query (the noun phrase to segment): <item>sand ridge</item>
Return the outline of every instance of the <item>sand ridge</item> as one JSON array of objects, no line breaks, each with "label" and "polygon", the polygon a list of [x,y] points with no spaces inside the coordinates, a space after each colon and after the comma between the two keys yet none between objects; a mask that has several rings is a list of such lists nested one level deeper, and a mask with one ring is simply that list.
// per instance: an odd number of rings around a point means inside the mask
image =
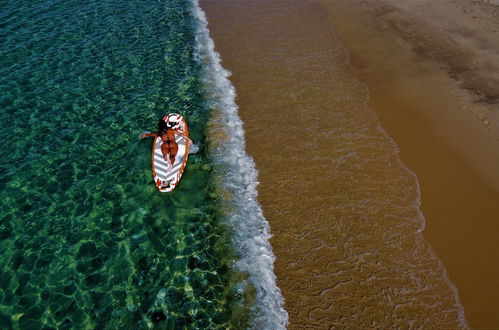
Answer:
[{"label": "sand ridge", "polygon": [[390,1],[382,0],[368,2],[362,1],[359,5],[376,17],[382,29],[394,31],[411,47],[416,54],[431,61],[435,65],[446,71],[451,78],[462,88],[466,89],[473,97],[474,101],[486,106],[479,109],[473,109],[480,120],[498,140],[499,137],[499,6],[483,1]]}]

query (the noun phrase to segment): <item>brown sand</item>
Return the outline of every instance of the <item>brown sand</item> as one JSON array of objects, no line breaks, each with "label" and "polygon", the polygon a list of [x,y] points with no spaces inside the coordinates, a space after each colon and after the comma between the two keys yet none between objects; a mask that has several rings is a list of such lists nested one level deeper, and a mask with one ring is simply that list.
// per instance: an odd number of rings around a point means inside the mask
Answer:
[{"label": "brown sand", "polygon": [[[260,173],[259,199],[272,228],[278,283],[284,294],[292,328],[341,326],[354,327],[422,326],[436,328],[461,326],[453,295],[439,262],[428,245],[415,231],[417,224],[406,219],[417,219],[412,202],[418,198],[413,179],[397,162],[397,156],[375,126],[376,121],[365,108],[367,97],[355,74],[367,85],[371,100],[369,104],[376,112],[384,129],[395,139],[403,162],[417,174],[421,185],[427,237],[441,258],[458,289],[471,325],[476,327],[497,326],[497,285],[493,281],[498,272],[498,261],[494,238],[498,232],[497,153],[494,112],[473,102],[478,98],[490,105],[494,103],[493,87],[472,97],[446,75],[446,67],[438,65],[446,56],[433,56],[430,50],[441,42],[428,43],[416,52],[410,45],[424,39],[403,27],[411,25],[404,20],[377,30],[381,13],[404,16],[402,10],[361,2],[323,3],[331,15],[330,19],[316,2],[250,1],[237,2],[208,0],[200,3],[207,13],[210,29],[225,66],[234,73],[232,79],[238,94],[237,100],[247,134],[248,150],[255,160]],[[452,72],[454,79],[460,79],[465,91],[474,90],[473,81],[484,82],[461,68]],[[333,27],[351,54],[350,61],[355,70],[339,65],[348,60],[334,38]],[[310,172],[297,173],[296,168],[307,166],[300,152],[305,144],[309,148],[306,156],[315,160]]]},{"label": "brown sand", "polygon": [[402,161],[417,174],[422,192],[422,211],[426,219],[425,235],[443,261],[452,281],[456,285],[470,326],[480,328],[499,328],[499,251],[497,238],[499,234],[499,22],[499,8],[480,1],[411,1],[395,2],[373,1],[322,1],[330,14],[337,34],[351,54],[351,61],[361,80],[367,84],[371,95],[370,105],[377,113],[382,125],[398,144]]}]

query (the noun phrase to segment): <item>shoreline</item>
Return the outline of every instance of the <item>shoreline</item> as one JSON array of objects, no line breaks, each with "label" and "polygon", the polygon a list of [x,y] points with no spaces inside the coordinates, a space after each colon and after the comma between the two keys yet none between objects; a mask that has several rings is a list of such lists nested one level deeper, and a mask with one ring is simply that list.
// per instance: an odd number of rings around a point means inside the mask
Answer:
[{"label": "shoreline", "polygon": [[[499,23],[492,24],[494,9],[499,13],[499,8],[485,3],[434,3],[423,1],[417,3],[376,1],[370,3],[363,1],[336,2],[321,1],[331,16],[331,23],[350,54],[350,60],[359,77],[370,89],[370,106],[377,114],[382,126],[400,147],[400,158],[418,177],[422,194],[421,208],[426,220],[425,236],[445,265],[450,279],[457,287],[467,319],[472,327],[498,327],[499,321],[496,279],[499,274],[499,255],[495,243],[499,228],[498,184],[499,148],[499,107],[494,87],[497,83],[498,66],[490,68],[484,64],[493,53],[482,57],[474,39],[482,30],[498,31],[481,35],[482,49],[499,49],[499,38],[494,40],[495,35],[499,36]],[[462,30],[447,30],[457,20],[463,22]],[[491,78],[489,89],[483,88],[487,83],[486,77]],[[446,16],[440,15],[446,9]]]},{"label": "shoreline", "polygon": [[[271,243],[276,256],[275,271],[290,319],[290,328],[340,326],[362,327],[417,326],[440,328],[467,328],[461,309],[472,327],[493,327],[499,325],[494,308],[499,305],[495,294],[495,279],[499,273],[499,252],[496,248],[499,175],[495,169],[499,163],[499,119],[493,92],[479,86],[488,72],[495,77],[488,61],[473,60],[473,53],[496,47],[493,42],[476,44],[472,27],[493,26],[476,2],[440,2],[422,1],[417,4],[378,1],[240,2],[228,0],[205,0],[200,3],[208,17],[209,27],[225,68],[233,72],[230,79],[237,91],[237,100],[246,135],[248,153],[253,157],[259,171],[258,199],[272,230]],[[306,173],[296,174],[295,167],[303,168],[303,160],[296,158],[302,145],[309,147],[307,156],[317,161]],[[395,151],[376,129],[371,125],[378,125],[396,144]],[[426,221],[424,240],[419,230],[420,209]],[[455,32],[450,24],[461,20],[466,29]],[[465,39],[451,42],[456,33]],[[302,139],[294,133],[304,127]],[[447,12],[447,6],[455,6],[448,18]],[[455,300],[454,284],[461,300]],[[366,137],[356,132],[370,132]],[[495,58],[492,51],[486,58]]]},{"label": "shoreline", "polygon": [[[253,326],[274,329],[284,329],[288,321],[288,316],[283,306],[284,302],[280,289],[277,287],[273,264],[275,259],[269,240],[270,236],[270,229],[267,221],[262,215],[261,207],[257,200],[256,181],[257,172],[253,160],[245,151],[244,135],[241,121],[235,101],[235,93],[234,88],[228,79],[229,73],[222,67],[219,55],[214,48],[214,44],[209,32],[205,13],[200,6],[198,0],[193,0],[192,13],[197,22],[197,39],[195,57],[204,68],[202,78],[209,100],[209,106],[214,112],[208,126],[211,132],[209,142],[216,151],[214,157],[218,167],[226,169],[224,174],[218,172],[217,176],[223,177],[222,184],[228,195],[231,204],[237,211],[228,215],[227,222],[234,231],[237,253],[240,257],[235,264],[238,271],[249,274],[248,278],[239,287],[239,294],[249,295],[254,294],[254,306],[250,309],[253,316]],[[225,151],[229,149],[237,152],[231,154]],[[220,133],[225,138],[220,138]],[[239,220],[244,217],[244,222]]]},{"label": "shoreline", "polygon": [[[368,91],[355,76],[352,68],[348,65],[344,47],[339,43],[323,10],[316,2],[239,2],[225,1],[201,1],[208,18],[210,31],[223,60],[223,66],[233,72],[230,79],[237,91],[237,101],[244,124],[248,153],[253,156],[259,171],[259,200],[272,229],[272,246],[276,256],[275,269],[278,284],[284,296],[290,322],[289,328],[342,326],[357,327],[402,327],[408,324],[415,326],[465,328],[466,324],[456,293],[445,274],[445,269],[421,234],[421,215],[418,209],[419,193],[414,175],[400,163],[396,146],[380,127],[375,115],[367,106]],[[301,157],[304,146],[308,151]]]}]

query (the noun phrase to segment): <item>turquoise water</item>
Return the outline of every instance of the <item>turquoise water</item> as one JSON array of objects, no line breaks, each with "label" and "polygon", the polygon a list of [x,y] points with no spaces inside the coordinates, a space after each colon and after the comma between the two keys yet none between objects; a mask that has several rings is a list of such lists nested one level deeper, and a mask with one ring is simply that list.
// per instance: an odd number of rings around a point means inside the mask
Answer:
[{"label": "turquoise water", "polygon": [[202,147],[200,153],[191,156],[180,185],[171,195],[158,193],[153,183],[150,167],[151,140],[139,141],[136,136],[144,129],[154,130],[157,120],[165,114],[174,111],[186,116],[192,139],[204,147],[209,116],[200,81],[200,69],[193,58],[194,23],[186,1],[175,0],[153,1],[73,1],[44,0],[40,1],[2,1],[0,7],[0,170],[0,328],[89,328],[132,329],[152,327],[161,328],[205,328],[246,327],[254,295],[250,285],[243,291],[238,284],[248,276],[231,269],[235,259],[231,244],[231,230],[221,221],[225,207],[215,178],[208,148]]}]

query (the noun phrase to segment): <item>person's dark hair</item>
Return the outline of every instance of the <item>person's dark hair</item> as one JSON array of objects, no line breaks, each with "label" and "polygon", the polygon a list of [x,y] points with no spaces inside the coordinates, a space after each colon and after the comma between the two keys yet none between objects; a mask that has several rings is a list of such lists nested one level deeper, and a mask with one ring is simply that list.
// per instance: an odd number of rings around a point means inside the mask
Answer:
[{"label": "person's dark hair", "polygon": [[165,131],[168,129],[168,128],[165,121],[162,119],[161,118],[158,122],[158,130],[157,134],[160,135]]}]

